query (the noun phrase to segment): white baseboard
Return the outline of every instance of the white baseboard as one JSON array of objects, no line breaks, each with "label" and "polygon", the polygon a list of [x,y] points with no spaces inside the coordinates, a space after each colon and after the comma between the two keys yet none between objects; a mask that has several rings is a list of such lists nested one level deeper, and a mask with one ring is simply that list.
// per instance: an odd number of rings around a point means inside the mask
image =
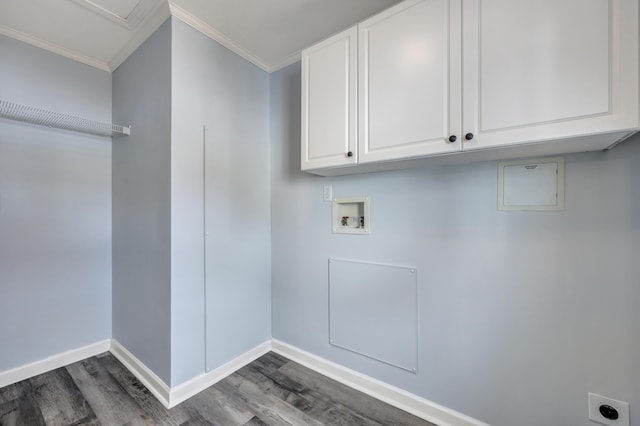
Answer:
[{"label": "white baseboard", "polygon": [[60,353],[32,363],[9,370],[0,372],[0,388],[7,386],[43,373],[45,373],[87,358],[109,351],[111,343],[110,339],[98,342],[79,348]]},{"label": "white baseboard", "polygon": [[440,426],[490,426],[485,423],[410,393],[406,391],[337,364],[280,341],[272,338],[271,345],[272,351],[328,377],[414,415]]},{"label": "white baseboard", "polygon": [[166,408],[171,408],[175,406],[223,379],[271,350],[271,342],[267,341],[244,353],[210,372],[202,374],[178,386],[170,387],[143,363],[113,338],[111,348],[111,352],[131,373],[135,375]]},{"label": "white baseboard", "polygon": [[485,423],[360,373],[275,339],[267,341],[244,353],[214,370],[196,377],[180,385],[171,388],[143,363],[116,340],[112,339],[102,341],[83,347],[52,356],[45,359],[10,370],[0,372],[0,388],[96,355],[109,351],[130,371],[134,374],[165,407],[170,408],[175,406],[214,384],[268,352],[272,351],[328,377],[396,407],[440,426],[490,426]]},{"label": "white baseboard", "polygon": [[271,340],[267,341],[244,353],[215,369],[194,378],[180,385],[171,388],[140,360],[115,339],[110,339],[55,355],[39,361],[6,371],[0,372],[0,388],[4,387],[35,376],[105,352],[110,351],[167,409],[175,406],[228,376],[271,350]]},{"label": "white baseboard", "polygon": [[112,338],[110,352],[155,396],[165,407],[169,408],[170,394],[170,387],[141,361],[116,340]]},{"label": "white baseboard", "polygon": [[209,387],[265,354],[271,350],[271,341],[269,340],[244,353],[219,367],[206,373],[196,377],[186,382],[171,389],[168,408],[173,407]]}]

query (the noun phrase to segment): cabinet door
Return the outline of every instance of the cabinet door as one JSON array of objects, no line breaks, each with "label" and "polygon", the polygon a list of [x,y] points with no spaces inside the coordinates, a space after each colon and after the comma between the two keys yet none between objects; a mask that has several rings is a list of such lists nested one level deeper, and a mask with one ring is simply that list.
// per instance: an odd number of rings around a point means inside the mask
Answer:
[{"label": "cabinet door", "polygon": [[356,123],[357,97],[357,28],[353,28],[328,39],[303,51],[302,56],[302,122],[301,170],[350,165],[357,163],[357,128]]},{"label": "cabinet door", "polygon": [[463,133],[474,133],[473,139],[464,142],[464,150],[478,149],[624,130],[638,126],[638,0],[465,0],[463,7],[463,117]]},{"label": "cabinet door", "polygon": [[[461,80],[461,0],[408,0],[377,15],[358,25],[359,131],[359,162],[364,163],[418,157],[460,150]],[[448,138],[453,135],[457,140],[451,144]]]}]

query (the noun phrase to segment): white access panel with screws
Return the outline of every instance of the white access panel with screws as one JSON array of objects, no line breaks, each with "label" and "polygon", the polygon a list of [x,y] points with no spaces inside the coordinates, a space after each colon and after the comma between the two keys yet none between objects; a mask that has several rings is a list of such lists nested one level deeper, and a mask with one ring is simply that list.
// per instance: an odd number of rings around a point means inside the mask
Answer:
[{"label": "white access panel with screws", "polygon": [[507,211],[559,211],[564,210],[564,159],[560,157],[532,159],[499,162],[498,173],[498,210]]}]

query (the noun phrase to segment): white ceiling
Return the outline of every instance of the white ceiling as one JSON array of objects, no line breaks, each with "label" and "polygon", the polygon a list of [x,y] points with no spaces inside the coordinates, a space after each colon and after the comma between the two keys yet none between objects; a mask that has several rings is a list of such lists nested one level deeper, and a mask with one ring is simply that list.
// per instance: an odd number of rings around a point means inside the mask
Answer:
[{"label": "white ceiling", "polygon": [[271,72],[298,60],[300,50],[399,2],[401,0],[0,0],[0,33],[43,48],[106,71],[113,71],[149,36],[171,15],[185,22],[249,60],[266,71]]}]

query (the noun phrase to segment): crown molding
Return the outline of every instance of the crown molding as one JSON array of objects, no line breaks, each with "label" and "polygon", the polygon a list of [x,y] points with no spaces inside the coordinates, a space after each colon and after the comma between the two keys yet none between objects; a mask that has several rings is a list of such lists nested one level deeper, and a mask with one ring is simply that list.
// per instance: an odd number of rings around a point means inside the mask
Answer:
[{"label": "crown molding", "polygon": [[111,72],[116,69],[141,45],[171,16],[171,13],[168,2],[162,1],[155,6],[150,12],[150,14],[142,23],[138,29],[119,52],[109,61],[108,66]]},{"label": "crown molding", "polygon": [[71,1],[92,12],[131,31],[135,30],[139,24],[145,20],[147,16],[161,4],[166,2],[166,0],[139,0],[139,1],[127,17],[123,17],[100,5],[91,0],[71,0]]},{"label": "crown molding", "polygon": [[257,55],[239,45],[223,33],[217,30],[181,7],[176,4],[172,0],[168,0],[169,7],[171,15],[227,48],[268,73],[277,71],[300,60],[302,52],[298,51],[286,57],[281,61],[275,64],[269,64],[260,59]]},{"label": "crown molding", "polygon": [[277,71],[295,63],[301,60],[301,51],[297,51],[283,59],[282,61],[270,67],[267,71],[270,73]]},{"label": "crown molding", "polygon": [[279,70],[300,60],[301,55],[299,51],[292,54],[275,64],[268,64],[250,51],[242,47],[227,36],[193,15],[170,0],[158,2],[153,8],[148,9],[149,2],[145,3],[149,14],[135,31],[127,42],[110,61],[105,62],[89,56],[83,55],[55,44],[0,24],[0,35],[4,35],[95,68],[108,72],[112,72],[116,69],[149,37],[171,16],[175,17],[258,67],[268,73],[272,73]]},{"label": "crown molding", "polygon": [[6,26],[0,24],[0,34],[26,43],[31,45],[73,60],[90,66],[110,73],[112,70],[108,64],[102,61],[80,54],[39,38],[26,34]]},{"label": "crown molding", "polygon": [[198,18],[194,16],[184,9],[177,5],[171,0],[169,0],[169,7],[172,15],[203,34],[219,43],[228,49],[235,53],[267,72],[272,68],[251,52],[237,44],[225,35]]}]

